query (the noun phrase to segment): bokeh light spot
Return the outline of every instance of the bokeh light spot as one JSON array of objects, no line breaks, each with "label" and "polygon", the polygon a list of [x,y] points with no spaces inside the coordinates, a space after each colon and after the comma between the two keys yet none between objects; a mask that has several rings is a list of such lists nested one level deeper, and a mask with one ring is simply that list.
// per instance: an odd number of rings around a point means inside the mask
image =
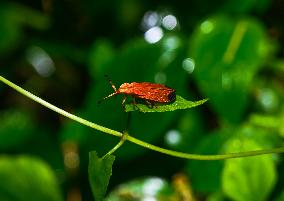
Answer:
[{"label": "bokeh light spot", "polygon": [[165,28],[169,30],[174,30],[172,29],[176,28],[177,24],[177,20],[175,16],[171,15],[166,15],[162,20],[162,24]]},{"label": "bokeh light spot", "polygon": [[265,88],[261,90],[259,96],[260,103],[265,110],[267,111],[271,111],[277,108],[278,104],[279,104],[278,99],[276,95],[272,90],[268,88]]},{"label": "bokeh light spot", "polygon": [[182,67],[186,72],[191,73],[193,72],[195,68],[195,64],[194,60],[190,58],[185,58],[187,59],[184,59],[182,63]]},{"label": "bokeh light spot", "polygon": [[55,70],[54,64],[52,59],[51,58],[43,49],[39,47],[33,46],[27,50],[27,56],[26,54],[27,59],[31,64],[39,75],[46,77],[50,76]]},{"label": "bokeh light spot", "polygon": [[210,33],[214,28],[214,26],[213,22],[212,22],[208,20],[207,20],[203,22],[200,27],[202,32],[206,34]]},{"label": "bokeh light spot", "polygon": [[152,179],[148,179],[143,186],[143,191],[146,195],[151,196],[152,196],[156,195],[158,191],[162,189],[164,185],[164,181],[162,179],[158,178],[150,178]]},{"label": "bokeh light spot", "polygon": [[160,27],[156,26],[151,28],[147,31],[146,30],[144,37],[147,42],[152,44],[153,43],[158,43],[156,42],[160,41],[164,34],[163,35],[163,31]]},{"label": "bokeh light spot", "polygon": [[157,83],[163,84],[166,83],[167,78],[166,74],[162,72],[159,72],[155,74],[154,81]]},{"label": "bokeh light spot", "polygon": [[168,51],[171,51],[176,49],[180,46],[181,42],[179,38],[175,36],[169,36],[171,37],[167,37],[163,40],[163,44],[164,48]]},{"label": "bokeh light spot", "polygon": [[175,145],[179,143],[181,139],[181,136],[179,131],[175,130],[170,130],[170,132],[169,130],[165,136],[165,139],[167,143],[171,145]]},{"label": "bokeh light spot", "polygon": [[143,18],[142,24],[144,29],[149,30],[147,29],[151,28],[160,24],[159,22],[161,17],[159,15],[157,12],[149,11],[150,12],[146,12]]}]

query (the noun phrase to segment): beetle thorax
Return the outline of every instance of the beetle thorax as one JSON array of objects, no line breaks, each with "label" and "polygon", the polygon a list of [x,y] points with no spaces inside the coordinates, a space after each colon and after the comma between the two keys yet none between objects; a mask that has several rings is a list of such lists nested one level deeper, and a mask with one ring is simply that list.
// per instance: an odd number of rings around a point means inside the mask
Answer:
[{"label": "beetle thorax", "polygon": [[131,93],[131,91],[132,87],[130,83],[123,83],[119,88],[119,90],[118,88],[119,93],[125,93],[126,94]]}]

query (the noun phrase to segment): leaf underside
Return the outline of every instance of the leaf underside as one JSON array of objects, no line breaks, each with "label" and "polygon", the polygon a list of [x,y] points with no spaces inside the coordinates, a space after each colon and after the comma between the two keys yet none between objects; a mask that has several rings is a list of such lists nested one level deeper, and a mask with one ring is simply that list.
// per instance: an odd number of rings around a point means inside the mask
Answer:
[{"label": "leaf underside", "polygon": [[209,99],[204,99],[197,101],[189,101],[177,95],[176,98],[176,100],[172,103],[166,104],[156,103],[152,106],[150,106],[146,104],[138,103],[140,104],[132,104],[134,103],[126,104],[125,106],[125,110],[126,112],[137,111],[145,113],[148,112],[162,112],[173,111],[181,109],[186,109],[190,108],[195,107],[204,103]]}]

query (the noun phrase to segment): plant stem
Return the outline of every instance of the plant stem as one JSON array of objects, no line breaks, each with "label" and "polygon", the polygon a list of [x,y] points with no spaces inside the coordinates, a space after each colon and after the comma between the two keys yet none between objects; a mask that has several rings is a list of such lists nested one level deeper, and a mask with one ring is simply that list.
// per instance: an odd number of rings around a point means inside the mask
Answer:
[{"label": "plant stem", "polygon": [[[54,111],[62,115],[80,123],[87,126],[100,131],[116,136],[121,137],[120,142],[111,150],[107,154],[107,155],[111,154],[121,146],[126,139],[131,142],[146,148],[162,153],[176,157],[188,159],[199,160],[220,160],[232,158],[243,157],[253,156],[266,154],[279,153],[284,153],[284,147],[277,148],[265,150],[261,150],[245,152],[233,153],[217,155],[205,155],[191,154],[165,149],[145,142],[128,135],[128,132],[123,133],[104,127],[81,118],[67,112],[49,103],[38,97],[18,86],[1,76],[0,77],[0,81],[1,81],[17,91],[25,96]],[[130,116],[128,116],[128,121],[130,120]],[[129,127],[129,121],[126,126]]]},{"label": "plant stem", "polygon": [[120,148],[127,138],[129,134],[127,133],[129,132],[125,131],[122,136],[120,140],[117,145],[114,146],[108,153],[103,156],[103,158],[114,153],[118,148]]},{"label": "plant stem", "polygon": [[136,144],[147,148],[158,152],[177,157],[182,158],[196,160],[221,160],[233,158],[237,158],[244,157],[262,155],[267,154],[280,153],[284,153],[284,147],[275,148],[271,149],[263,150],[249,151],[245,152],[233,153],[214,155],[205,155],[191,154],[180,152],[175,151],[162,148],[145,142],[137,139],[129,135],[127,138],[127,140],[132,142]]},{"label": "plant stem", "polygon": [[99,125],[91,122],[79,117],[69,113],[55,106],[40,98],[29,92],[18,86],[1,76],[0,75],[0,80],[15,90],[27,97],[44,106],[66,117],[78,122],[87,126],[103,132],[106,133],[121,137],[122,135],[122,133]]}]

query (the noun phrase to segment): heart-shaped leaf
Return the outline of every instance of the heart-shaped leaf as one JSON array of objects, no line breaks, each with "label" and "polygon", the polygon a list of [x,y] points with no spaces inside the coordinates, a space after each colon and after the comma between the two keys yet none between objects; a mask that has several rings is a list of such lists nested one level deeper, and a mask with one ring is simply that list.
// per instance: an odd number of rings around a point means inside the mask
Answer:
[{"label": "heart-shaped leaf", "polygon": [[162,112],[173,111],[181,109],[186,109],[190,108],[195,107],[204,103],[209,99],[204,99],[197,101],[189,101],[177,95],[176,98],[176,99],[173,103],[167,104],[156,104],[152,106],[150,106],[146,104],[126,104],[125,106],[125,110],[126,112],[135,111],[144,112],[142,113],[151,112]]},{"label": "heart-shaped leaf", "polygon": [[115,157],[111,155],[108,155],[102,158],[97,157],[97,152],[93,151],[89,153],[89,165],[88,169],[89,173],[89,180],[93,194],[94,197],[96,201],[102,201],[106,192],[110,177],[112,173],[112,166],[115,159]]}]

